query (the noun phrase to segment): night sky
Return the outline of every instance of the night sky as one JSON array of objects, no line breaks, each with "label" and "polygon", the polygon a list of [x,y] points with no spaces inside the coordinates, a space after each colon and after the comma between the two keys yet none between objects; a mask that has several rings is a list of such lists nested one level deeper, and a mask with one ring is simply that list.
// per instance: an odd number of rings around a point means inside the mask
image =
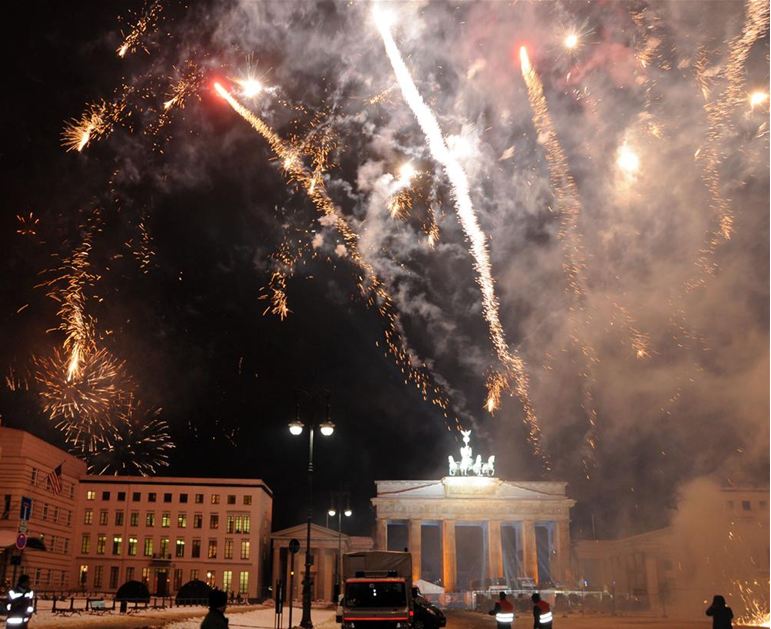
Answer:
[{"label": "night sky", "polygon": [[[285,528],[304,519],[306,440],[287,433],[299,400],[301,420],[323,420],[328,392],[335,435],[316,442],[316,521],[323,523],[330,491],[349,490],[354,513],[348,532],[371,534],[373,480],[440,478],[461,443],[454,418],[473,431],[474,453],[497,454],[499,477],[522,480],[565,480],[574,499],[574,534],[588,536],[592,514],[601,536],[664,525],[682,482],[705,474],[733,484],[768,482],[768,103],[731,102],[713,145],[708,108],[738,83],[742,94],[768,89],[768,28],[749,47],[739,78],[730,74],[745,16],[741,3],[649,3],[397,3],[394,37],[417,84],[466,170],[481,228],[487,236],[501,317],[509,345],[524,357],[551,472],[530,446],[519,400],[507,395],[493,417],[484,410],[486,377],[499,367],[482,313],[472,260],[453,207],[451,187],[402,97],[366,3],[328,2],[164,2],[134,51],[121,58],[114,52],[152,3],[23,3],[5,24],[0,284],[1,368],[29,384],[0,389],[2,421],[65,446],[62,434],[42,411],[32,361],[64,343],[56,303],[39,284],[81,244],[98,208],[89,265],[98,277],[86,289],[85,312],[93,318],[97,344],[124,362],[142,404],[160,409],[175,445],[163,474],[263,478],[274,491],[274,528]],[[329,194],[360,236],[361,253],[385,281],[397,307],[407,342],[449,395],[448,416],[424,399],[383,350],[383,322],[358,289],[357,274],[335,229],[322,221],[300,185],[288,184],[267,143],[211,91],[214,79],[231,84],[249,70],[273,90],[245,103],[283,136],[301,140],[314,129],[327,128],[337,140],[324,175]],[[597,356],[590,364],[571,338],[559,206],[544,140],[536,131],[517,57],[520,44],[530,49],[583,209],[578,224],[586,254],[586,290],[580,306],[584,342]],[[61,147],[63,125],[99,100],[127,103],[111,133],[76,152]],[[266,314],[265,292],[283,239],[304,251],[287,282],[288,318]],[[733,235],[708,251],[716,221],[702,157],[715,145],[723,156],[718,169],[733,220]],[[391,218],[386,208],[398,168],[407,160],[423,173],[412,209],[404,220]],[[193,66],[201,80],[181,108],[172,106],[164,125],[158,123],[171,84]],[[621,145],[636,148],[640,172],[625,178],[615,157]],[[422,230],[430,204],[441,236],[432,250]],[[630,343],[631,328],[643,332],[650,356],[638,359]],[[567,53],[559,43],[569,28],[580,34],[580,48]],[[587,423],[587,389],[597,410],[597,431]],[[149,265],[138,264],[143,228],[148,235]]]}]

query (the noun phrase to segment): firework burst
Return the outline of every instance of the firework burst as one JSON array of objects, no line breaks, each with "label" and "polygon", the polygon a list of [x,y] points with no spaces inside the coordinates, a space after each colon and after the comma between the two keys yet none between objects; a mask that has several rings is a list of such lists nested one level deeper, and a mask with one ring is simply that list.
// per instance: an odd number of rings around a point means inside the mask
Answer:
[{"label": "firework burst", "polygon": [[126,107],[125,99],[110,103],[102,101],[89,105],[79,119],[73,119],[66,123],[62,135],[62,144],[67,151],[76,151],[81,152],[90,144],[110,134],[114,126],[122,115]]},{"label": "firework burst", "polygon": [[132,53],[140,47],[147,51],[141,43],[142,37],[150,30],[154,28],[156,24],[163,7],[160,2],[154,2],[132,26],[128,32],[124,37],[122,44],[116,49],[116,53],[119,57],[124,58],[128,54]]}]

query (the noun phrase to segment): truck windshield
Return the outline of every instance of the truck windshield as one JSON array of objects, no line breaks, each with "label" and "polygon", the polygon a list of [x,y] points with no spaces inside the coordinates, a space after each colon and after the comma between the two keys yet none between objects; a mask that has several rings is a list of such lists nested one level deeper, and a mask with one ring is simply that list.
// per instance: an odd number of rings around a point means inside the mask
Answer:
[{"label": "truck windshield", "polygon": [[370,581],[363,582],[348,583],[346,587],[345,604],[348,608],[402,607],[406,606],[405,582],[390,582]]}]

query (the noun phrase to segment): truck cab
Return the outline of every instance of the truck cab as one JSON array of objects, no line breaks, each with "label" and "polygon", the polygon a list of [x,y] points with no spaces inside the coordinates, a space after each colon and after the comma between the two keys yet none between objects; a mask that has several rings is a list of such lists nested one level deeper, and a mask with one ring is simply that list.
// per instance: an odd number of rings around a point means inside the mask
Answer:
[{"label": "truck cab", "polygon": [[377,551],[350,553],[343,556],[344,589],[337,618],[342,622],[342,629],[408,629],[412,625],[413,614],[411,572],[411,555],[405,552]]}]

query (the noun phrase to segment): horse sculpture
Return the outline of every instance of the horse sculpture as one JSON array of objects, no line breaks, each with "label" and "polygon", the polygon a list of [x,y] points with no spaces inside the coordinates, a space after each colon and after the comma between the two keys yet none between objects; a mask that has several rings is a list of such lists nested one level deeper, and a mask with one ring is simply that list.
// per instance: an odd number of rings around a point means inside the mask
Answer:
[{"label": "horse sculpture", "polygon": [[448,458],[449,464],[449,476],[455,476],[459,472],[460,464],[454,460],[453,456],[449,454]]},{"label": "horse sculpture", "polygon": [[481,474],[483,475],[492,477],[495,473],[494,467],[495,455],[491,455],[486,463],[481,464]]}]

